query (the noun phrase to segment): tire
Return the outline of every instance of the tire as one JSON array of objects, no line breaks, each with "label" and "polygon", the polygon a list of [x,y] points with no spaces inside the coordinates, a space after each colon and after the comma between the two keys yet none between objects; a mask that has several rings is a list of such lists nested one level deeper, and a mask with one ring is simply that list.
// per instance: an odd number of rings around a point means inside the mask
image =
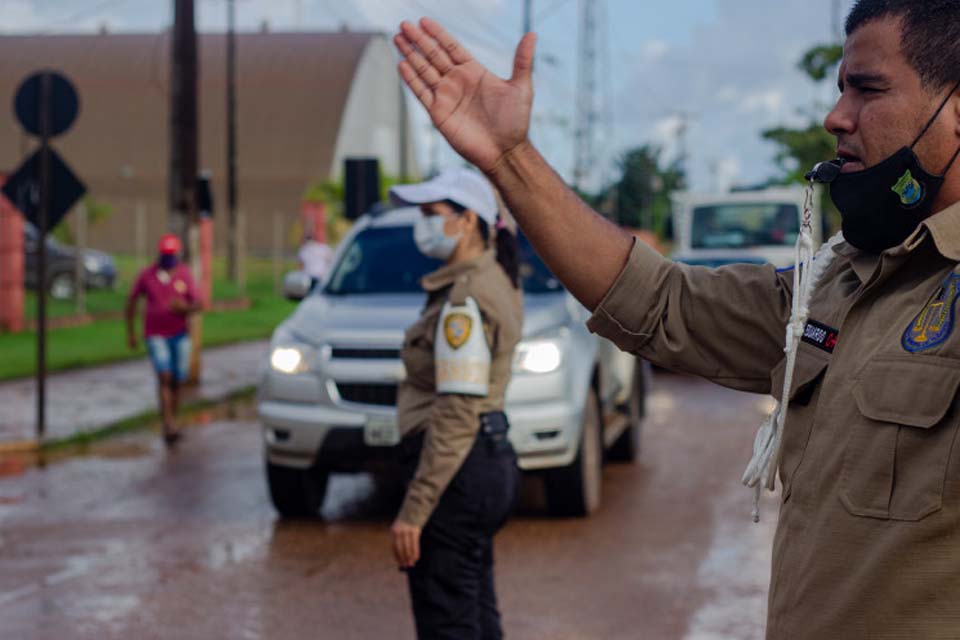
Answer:
[{"label": "tire", "polygon": [[582,517],[592,514],[601,504],[602,484],[603,448],[599,404],[595,389],[591,388],[586,401],[582,423],[581,436],[576,457],[570,465],[549,471],[545,477],[545,489],[548,508],[553,515],[564,517]]},{"label": "tire", "polygon": [[62,271],[53,274],[49,280],[48,291],[51,298],[58,300],[68,300],[74,298],[75,292],[74,274],[72,272]]},{"label": "tire", "polygon": [[645,413],[646,387],[645,368],[642,361],[637,360],[632,384],[631,393],[626,404],[620,409],[628,418],[628,425],[607,452],[607,459],[613,462],[619,462],[630,463],[635,461],[641,451],[641,439],[643,420]]},{"label": "tire", "polygon": [[314,468],[306,469],[295,469],[266,462],[266,474],[271,500],[279,515],[284,518],[318,518],[325,496],[330,472]]}]

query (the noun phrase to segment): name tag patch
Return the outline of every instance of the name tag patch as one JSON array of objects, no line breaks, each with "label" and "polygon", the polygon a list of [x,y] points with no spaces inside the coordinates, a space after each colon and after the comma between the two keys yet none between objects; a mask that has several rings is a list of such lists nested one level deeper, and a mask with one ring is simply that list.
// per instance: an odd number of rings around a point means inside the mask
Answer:
[{"label": "name tag patch", "polygon": [[816,321],[810,320],[806,324],[802,338],[802,341],[817,347],[827,352],[832,354],[837,342],[839,331]]}]

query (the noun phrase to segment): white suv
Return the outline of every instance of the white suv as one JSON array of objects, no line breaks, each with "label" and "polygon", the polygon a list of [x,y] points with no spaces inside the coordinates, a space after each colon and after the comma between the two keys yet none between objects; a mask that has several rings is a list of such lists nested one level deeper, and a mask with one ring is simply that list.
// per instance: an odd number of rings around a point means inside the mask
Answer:
[{"label": "white suv", "polygon": [[[407,207],[360,219],[339,247],[331,275],[324,284],[309,292],[309,281],[302,273],[289,274],[285,286],[287,297],[302,299],[295,312],[276,329],[259,389],[258,414],[263,424],[267,476],[272,500],[281,516],[314,517],[322,504],[329,473],[368,470],[378,461],[390,461],[395,453],[391,447],[375,446],[377,432],[394,419],[397,388],[405,373],[399,354],[405,329],[416,320],[426,299],[418,280],[441,264],[418,253],[411,232],[420,210]],[[556,281],[522,236],[520,240],[525,315],[522,341],[517,348],[512,381],[507,389],[506,410],[511,426],[509,434],[523,470],[544,474],[547,500],[552,512],[564,515],[587,515],[600,504],[601,468],[604,458],[632,461],[637,454],[649,367],[586,330],[587,311]]]}]

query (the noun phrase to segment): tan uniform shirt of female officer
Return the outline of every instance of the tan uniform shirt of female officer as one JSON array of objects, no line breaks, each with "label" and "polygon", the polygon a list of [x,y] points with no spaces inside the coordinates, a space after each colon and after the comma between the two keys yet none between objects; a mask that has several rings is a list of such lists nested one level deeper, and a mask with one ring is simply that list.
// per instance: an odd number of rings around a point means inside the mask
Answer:
[{"label": "tan uniform shirt of female officer", "polygon": [[[444,491],[474,444],[480,424],[479,416],[483,413],[502,410],[506,388],[511,376],[513,353],[522,333],[522,294],[513,286],[497,262],[494,251],[488,249],[476,259],[439,269],[424,278],[422,284],[428,295],[427,305],[418,321],[406,331],[402,356],[407,375],[399,389],[397,410],[400,430],[403,437],[425,430],[424,448],[414,477],[409,486],[398,520],[420,528],[426,523]],[[471,297],[480,309],[482,327],[468,327],[467,332],[483,331],[491,355],[488,395],[436,394],[435,340],[441,335],[456,341],[468,339],[467,335],[453,336],[437,330],[445,303],[449,300],[453,306],[463,305]]]}]

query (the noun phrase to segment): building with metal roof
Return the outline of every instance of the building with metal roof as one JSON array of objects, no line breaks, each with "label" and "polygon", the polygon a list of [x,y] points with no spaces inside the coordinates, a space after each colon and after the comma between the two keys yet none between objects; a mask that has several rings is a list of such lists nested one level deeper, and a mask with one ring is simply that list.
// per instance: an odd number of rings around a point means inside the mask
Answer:
[{"label": "building with metal roof", "polygon": [[[269,249],[275,212],[294,219],[308,185],[340,177],[345,156],[377,156],[384,174],[416,176],[417,170],[409,119],[389,40],[383,34],[344,32],[332,33],[246,33],[237,35],[237,88],[238,200],[246,222],[246,245],[252,250]],[[12,171],[36,143],[22,133],[12,110],[13,96],[21,80],[38,69],[51,68],[66,74],[79,90],[81,110],[75,126],[53,144],[86,184],[93,200],[110,206],[113,215],[89,229],[90,246],[118,252],[133,252],[135,209],[147,209],[146,237],[156,238],[167,226],[169,141],[170,31],[157,34],[109,34],[0,37],[0,101],[12,106],[0,110],[0,171]],[[210,171],[216,208],[216,245],[222,247],[225,241],[226,133],[226,36],[222,34],[199,35],[199,167]]]}]

